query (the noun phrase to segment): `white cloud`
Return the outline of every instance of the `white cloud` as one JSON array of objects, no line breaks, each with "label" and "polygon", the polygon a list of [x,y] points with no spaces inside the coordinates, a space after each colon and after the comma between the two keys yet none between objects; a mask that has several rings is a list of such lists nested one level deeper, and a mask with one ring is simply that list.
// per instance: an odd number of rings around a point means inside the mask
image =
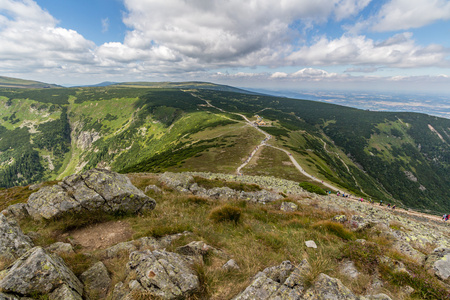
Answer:
[{"label": "white cloud", "polygon": [[382,7],[371,28],[376,31],[384,31],[407,30],[411,28],[418,28],[432,23],[439,20],[450,20],[450,1],[446,0],[391,0]]},{"label": "white cloud", "polygon": [[274,73],[269,77],[273,79],[274,78],[285,78],[289,75],[287,73],[281,72],[276,72]]},{"label": "white cloud", "polygon": [[0,11],[1,15],[0,24],[0,57],[2,61],[2,70],[15,69],[19,69],[31,71],[41,68],[45,69],[50,68],[60,67],[66,63],[71,63],[88,64],[93,62],[92,57],[91,49],[95,46],[93,42],[87,40],[75,31],[57,27],[57,21],[47,12],[41,9],[34,1],[28,0],[19,1],[9,0],[0,0]]},{"label": "white cloud", "polygon": [[430,45],[426,47],[417,46],[412,38],[410,32],[397,35],[382,42],[378,43],[361,35],[359,36],[343,36],[337,39],[330,40],[325,37],[320,38],[316,43],[308,47],[306,46],[297,51],[292,53],[287,59],[296,64],[305,65],[363,65],[386,66],[402,68],[423,67],[435,66],[440,67],[449,67],[449,62],[446,57],[450,54],[448,49],[438,45]]},{"label": "white cloud", "polygon": [[181,58],[189,57],[195,59],[197,63],[213,66],[230,66],[243,64],[247,66],[279,64],[283,57],[292,50],[291,43],[295,43],[299,33],[289,26],[295,21],[308,24],[324,21],[333,14],[339,20],[356,14],[368,4],[370,0],[359,1],[355,0],[283,0],[279,1],[267,0],[252,1],[230,0],[226,1],[216,0],[205,1],[201,0],[192,1],[176,0],[125,0],[125,4],[129,12],[123,21],[132,29],[127,35],[124,44],[128,46],[147,50],[155,45],[164,46],[172,50],[174,54]]},{"label": "white cloud", "polygon": [[372,0],[340,0],[336,5],[335,14],[336,20],[340,21],[349,17],[356,15],[366,7],[371,1]]}]

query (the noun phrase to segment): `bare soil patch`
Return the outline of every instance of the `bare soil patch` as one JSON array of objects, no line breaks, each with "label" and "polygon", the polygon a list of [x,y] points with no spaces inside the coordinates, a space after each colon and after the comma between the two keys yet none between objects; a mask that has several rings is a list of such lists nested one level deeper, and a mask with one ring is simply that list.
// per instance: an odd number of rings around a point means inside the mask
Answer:
[{"label": "bare soil patch", "polygon": [[72,231],[66,234],[68,236],[72,238],[76,244],[78,244],[82,247],[84,251],[90,251],[107,248],[118,243],[130,240],[132,238],[133,232],[129,223],[125,221],[111,221],[104,223],[97,224],[81,229]]}]

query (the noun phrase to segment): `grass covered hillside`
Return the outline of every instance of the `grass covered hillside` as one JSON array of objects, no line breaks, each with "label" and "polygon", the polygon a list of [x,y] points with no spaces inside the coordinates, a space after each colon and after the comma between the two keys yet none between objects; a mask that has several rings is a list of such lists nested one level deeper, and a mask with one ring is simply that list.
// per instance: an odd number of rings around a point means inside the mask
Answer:
[{"label": "grass covered hillside", "polygon": [[44,88],[57,87],[57,86],[53,84],[49,84],[41,82],[36,81],[19,79],[10,77],[0,76],[0,87],[17,88]]},{"label": "grass covered hillside", "polygon": [[[110,214],[86,211],[81,214],[69,214],[59,218],[37,221],[23,215],[19,221],[22,231],[32,238],[35,245],[54,251],[56,242],[62,242],[71,249],[58,252],[77,277],[84,278],[82,274],[100,261],[106,266],[108,281],[102,290],[86,288],[85,292],[93,299],[120,299],[118,286],[131,286],[137,275],[127,267],[131,251],[157,249],[184,254],[185,245],[194,242],[204,245],[199,253],[187,253],[196,259],[192,270],[199,279],[199,287],[184,299],[232,299],[252,283],[254,276],[267,268],[272,268],[288,260],[296,267],[306,260],[311,267],[301,275],[303,293],[312,290],[322,273],[337,279],[350,290],[339,296],[357,299],[351,293],[371,299],[368,295],[384,294],[390,297],[381,299],[449,299],[448,281],[436,276],[437,271],[432,269],[435,247],[448,248],[450,231],[447,224],[431,216],[419,216],[400,210],[331,195],[322,196],[302,190],[296,182],[267,177],[204,173],[186,174],[162,174],[137,173],[128,175],[134,185],[156,200],[155,210],[140,214]],[[216,195],[219,188],[249,193],[268,189],[272,193],[287,192],[281,199],[264,203]],[[0,210],[13,203],[26,202],[31,191],[23,186],[0,191]],[[153,299],[147,291],[136,290],[130,299]],[[238,265],[238,269],[226,269],[222,267],[231,258]],[[198,194],[199,189],[216,191],[209,196]],[[0,259],[0,272],[12,262]],[[317,248],[307,247],[307,241],[314,241]],[[35,294],[36,298],[43,299],[46,295]],[[143,240],[152,242],[144,245]]]},{"label": "grass covered hillside", "polygon": [[[233,88],[205,83],[189,82],[185,83],[130,83],[100,87],[26,89],[0,88],[0,184],[3,188],[56,179],[94,167],[107,167],[122,173],[138,172],[191,171],[217,172],[232,174],[265,175],[305,182],[312,182],[326,190],[330,188],[377,200],[390,201],[411,207],[445,213],[450,201],[450,145],[450,120],[413,113],[370,112],[330,104],[245,93]],[[263,121],[258,129],[249,123]],[[294,162],[305,171],[301,173]]]}]

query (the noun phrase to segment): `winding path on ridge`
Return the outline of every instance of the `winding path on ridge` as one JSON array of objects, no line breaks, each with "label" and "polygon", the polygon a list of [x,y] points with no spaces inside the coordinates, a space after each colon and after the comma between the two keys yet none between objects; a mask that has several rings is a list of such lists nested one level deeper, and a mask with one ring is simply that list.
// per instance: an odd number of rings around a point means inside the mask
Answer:
[{"label": "winding path on ridge", "polygon": [[228,112],[211,104],[208,100],[202,98],[195,94],[191,94],[191,95],[200,99],[206,102],[207,106],[214,108],[222,112],[237,115],[243,118],[248,125],[254,128],[260,132],[265,135],[265,137],[258,146],[254,149],[243,163],[236,169],[236,174],[240,175],[243,174],[241,170],[248,164],[260,148],[264,146],[268,146],[281,151],[287,154],[293,164],[297,169],[300,173],[314,181],[318,182],[332,190],[339,191],[342,189],[336,187],[313,176],[308,173],[303,169],[290,152],[282,148],[271,145],[266,143],[273,137],[263,130],[248,119],[245,115],[238,113]]},{"label": "winding path on ridge", "polygon": [[[263,146],[267,146],[282,151],[288,155],[290,159],[293,164],[302,174],[315,181],[319,182],[333,190],[337,191],[342,190],[313,176],[307,173],[300,165],[295,159],[290,152],[282,148],[267,144],[267,141],[273,137],[259,127],[255,125],[245,116],[241,114],[228,112],[211,104],[208,100],[206,100],[195,94],[191,93],[191,95],[201,100],[206,102],[206,105],[222,112],[227,113],[238,115],[244,119],[247,124],[251,126],[265,135],[265,139],[254,149],[244,163],[239,166],[236,171],[237,174],[242,174],[241,169],[245,167],[250,161],[256,153],[259,148]],[[421,217],[427,218],[431,220],[437,221],[441,221],[441,217],[408,209],[404,209],[399,207],[395,210],[406,214]],[[383,206],[365,201],[364,202],[365,205],[375,205],[385,210],[393,210],[384,205]],[[351,201],[359,201],[360,198],[351,196],[348,199]],[[324,150],[328,153],[336,153],[326,149],[326,142],[322,140],[324,144]],[[343,162],[346,167],[348,170],[348,166]],[[332,197],[336,197],[336,195],[332,195]]]}]

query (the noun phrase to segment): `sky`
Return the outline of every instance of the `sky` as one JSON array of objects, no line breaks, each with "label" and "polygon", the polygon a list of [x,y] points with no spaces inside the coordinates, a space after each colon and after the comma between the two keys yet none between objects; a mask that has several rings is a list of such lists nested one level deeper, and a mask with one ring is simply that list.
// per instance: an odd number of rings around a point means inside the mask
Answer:
[{"label": "sky", "polygon": [[0,0],[0,75],[66,85],[94,84],[105,81],[206,81],[242,87],[263,88],[367,90],[422,92],[450,94],[450,0],[134,0]]}]

